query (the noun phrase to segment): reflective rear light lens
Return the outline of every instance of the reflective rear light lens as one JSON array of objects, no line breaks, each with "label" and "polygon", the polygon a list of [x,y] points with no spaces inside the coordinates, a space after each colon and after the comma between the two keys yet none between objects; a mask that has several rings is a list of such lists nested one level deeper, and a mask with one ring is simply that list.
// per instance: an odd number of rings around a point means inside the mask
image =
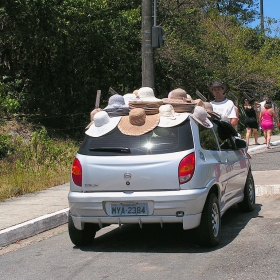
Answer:
[{"label": "reflective rear light lens", "polygon": [[72,165],[72,179],[75,184],[81,187],[82,185],[82,167],[80,161],[76,158],[75,158]]},{"label": "reflective rear light lens", "polygon": [[182,159],[179,165],[178,175],[180,184],[183,184],[189,181],[192,177],[194,173],[195,169],[195,155],[196,154],[192,153]]}]

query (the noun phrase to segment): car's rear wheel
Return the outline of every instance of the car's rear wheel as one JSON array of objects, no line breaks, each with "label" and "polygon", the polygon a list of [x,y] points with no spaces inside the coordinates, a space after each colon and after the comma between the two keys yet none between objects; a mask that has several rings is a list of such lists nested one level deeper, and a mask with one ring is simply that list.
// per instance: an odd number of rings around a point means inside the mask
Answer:
[{"label": "car's rear wheel", "polygon": [[220,237],[221,227],[221,220],[220,209],[217,197],[214,193],[211,193],[207,198],[204,208],[202,212],[201,221],[199,226],[197,229],[197,234],[199,239],[199,243],[204,246],[211,247],[218,245]]},{"label": "car's rear wheel", "polygon": [[83,230],[78,230],[75,226],[71,215],[69,212],[68,221],[68,230],[70,238],[73,244],[77,246],[89,245],[93,244],[95,235],[99,228],[98,225],[94,224],[86,223]]},{"label": "car's rear wheel", "polygon": [[255,208],[255,186],[253,176],[251,172],[252,171],[249,171],[246,182],[244,188],[244,198],[242,202],[238,203],[238,208],[242,211],[246,212],[250,212],[254,210]]}]

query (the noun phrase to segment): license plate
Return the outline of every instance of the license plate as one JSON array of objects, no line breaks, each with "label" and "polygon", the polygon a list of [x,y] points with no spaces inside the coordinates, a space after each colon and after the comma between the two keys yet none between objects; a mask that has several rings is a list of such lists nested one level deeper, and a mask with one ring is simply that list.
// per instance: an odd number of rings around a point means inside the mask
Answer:
[{"label": "license plate", "polygon": [[148,210],[147,203],[138,203],[134,204],[111,204],[110,207],[110,212],[111,216],[139,216],[146,215],[148,214]]}]

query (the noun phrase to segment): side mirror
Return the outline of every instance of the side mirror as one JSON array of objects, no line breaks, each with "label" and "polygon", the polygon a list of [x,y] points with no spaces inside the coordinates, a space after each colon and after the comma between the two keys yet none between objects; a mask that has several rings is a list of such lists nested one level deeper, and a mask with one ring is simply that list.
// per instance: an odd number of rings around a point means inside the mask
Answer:
[{"label": "side mirror", "polygon": [[235,138],[235,145],[237,149],[243,149],[247,148],[247,142],[245,140],[237,138]]}]

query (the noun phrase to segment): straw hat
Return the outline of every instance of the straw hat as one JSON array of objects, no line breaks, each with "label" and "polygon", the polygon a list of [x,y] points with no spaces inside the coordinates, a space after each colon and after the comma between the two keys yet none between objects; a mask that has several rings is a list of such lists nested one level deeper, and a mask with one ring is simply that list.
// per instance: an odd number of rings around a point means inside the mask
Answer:
[{"label": "straw hat", "polygon": [[186,100],[184,99],[190,100],[192,99],[190,95],[184,90],[180,88],[178,88],[173,90],[168,94],[168,98],[178,100]]},{"label": "straw hat", "polygon": [[138,91],[138,95],[137,93],[138,98],[139,98],[143,101],[148,101],[152,102],[156,101],[157,102],[161,100],[162,99],[159,99],[155,97],[153,89],[149,87],[141,87]]},{"label": "straw hat", "polygon": [[211,103],[209,102],[204,102],[204,106],[209,116],[208,117],[210,116],[212,120],[214,118],[221,119],[221,118],[220,114],[217,113],[213,111],[213,107]]},{"label": "straw hat", "polygon": [[211,103],[209,102],[204,102],[204,107],[206,110],[207,112],[207,110],[212,111],[213,111],[213,107]]},{"label": "straw hat", "polygon": [[196,102],[196,106],[200,106],[204,108],[205,108],[204,102],[200,99],[195,99],[194,102]]},{"label": "straw hat", "polygon": [[187,98],[187,94],[186,91],[180,88],[178,88],[173,90],[172,90],[170,94],[170,97],[168,98],[175,99],[180,99]]},{"label": "straw hat", "polygon": [[160,120],[158,126],[161,127],[172,127],[177,125],[181,123],[186,120],[189,115],[189,113],[175,113],[173,106],[171,104],[167,104],[159,107]]},{"label": "straw hat", "polygon": [[105,111],[99,111],[101,112],[97,112],[94,116],[94,122],[90,127],[85,133],[90,136],[93,137],[99,137],[106,134],[114,129],[118,124],[121,118],[121,116],[110,118],[107,112]]},{"label": "straw hat", "polygon": [[129,103],[129,101],[135,101],[139,100],[135,94],[131,93],[126,93],[128,94],[123,95],[124,101],[127,106]]},{"label": "straw hat", "polygon": [[138,96],[138,89],[137,89],[133,91],[133,93],[137,98]]},{"label": "straw hat", "polygon": [[120,121],[118,125],[119,130],[124,134],[128,135],[137,136],[144,134],[152,130],[158,125],[159,121],[159,114],[147,115],[146,114],[144,109],[142,108],[136,108],[131,110],[128,116],[123,116]]},{"label": "straw hat", "polygon": [[207,128],[212,128],[213,126],[213,125],[209,119],[207,118],[207,114],[206,110],[202,107],[200,106],[196,106],[194,109],[193,115],[192,113],[191,116],[194,119],[203,126]]}]

